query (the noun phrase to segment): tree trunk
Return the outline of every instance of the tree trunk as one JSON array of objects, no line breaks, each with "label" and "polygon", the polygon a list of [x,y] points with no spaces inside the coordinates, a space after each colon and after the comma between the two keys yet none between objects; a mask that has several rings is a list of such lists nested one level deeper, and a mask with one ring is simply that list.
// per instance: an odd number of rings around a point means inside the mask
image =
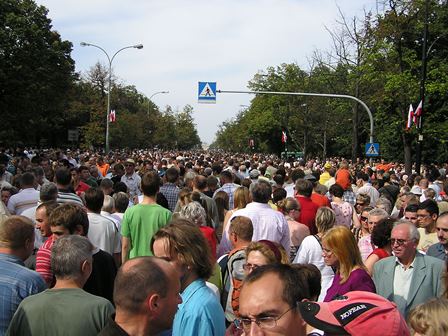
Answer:
[{"label": "tree trunk", "polygon": [[402,137],[404,152],[405,172],[409,177],[412,173],[412,140],[410,136],[409,136],[404,132],[402,133]]}]

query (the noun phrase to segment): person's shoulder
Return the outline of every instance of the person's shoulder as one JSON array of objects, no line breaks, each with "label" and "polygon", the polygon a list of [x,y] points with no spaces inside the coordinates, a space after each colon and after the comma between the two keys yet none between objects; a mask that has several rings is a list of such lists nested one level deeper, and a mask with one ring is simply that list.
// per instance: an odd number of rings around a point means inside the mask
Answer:
[{"label": "person's shoulder", "polygon": [[439,268],[443,268],[445,263],[441,259],[425,254],[418,253],[417,256],[423,258],[424,261],[426,265],[428,265]]},{"label": "person's shoulder", "polygon": [[395,256],[390,256],[385,258],[384,258],[375,263],[374,267],[377,268],[382,268],[392,263],[395,263]]},{"label": "person's shoulder", "polygon": [[359,268],[353,271],[357,275],[355,276],[361,279],[371,279],[371,277],[367,271],[363,268]]},{"label": "person's shoulder", "polygon": [[47,299],[48,295],[49,289],[48,289],[36,294],[28,296],[21,301],[20,306],[22,309],[26,309],[30,308],[31,309],[34,307],[41,307],[41,303],[45,301]]},{"label": "person's shoulder", "polygon": [[113,308],[113,307],[110,301],[103,297],[92,294],[82,289],[80,289],[79,293],[80,297],[86,297],[85,302],[88,306],[99,307]]},{"label": "person's shoulder", "polygon": [[431,256],[430,252],[436,252],[439,248],[441,245],[439,241],[438,243],[436,243],[428,247],[426,254]]}]

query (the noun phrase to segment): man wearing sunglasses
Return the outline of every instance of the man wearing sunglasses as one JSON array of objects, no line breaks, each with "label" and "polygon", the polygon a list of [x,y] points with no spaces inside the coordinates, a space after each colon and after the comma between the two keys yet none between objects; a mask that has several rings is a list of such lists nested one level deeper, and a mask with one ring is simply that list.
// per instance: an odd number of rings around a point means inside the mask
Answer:
[{"label": "man wearing sunglasses", "polygon": [[444,270],[444,262],[436,258],[424,255],[417,251],[417,247],[420,237],[418,230],[412,223],[401,223],[394,227],[391,234],[391,245],[394,256],[383,259],[376,263],[374,267],[374,274],[373,278],[378,294],[396,303],[399,310],[404,317],[407,317],[409,311],[417,305],[425,302],[432,298],[441,296],[443,291],[442,286],[442,277]]}]

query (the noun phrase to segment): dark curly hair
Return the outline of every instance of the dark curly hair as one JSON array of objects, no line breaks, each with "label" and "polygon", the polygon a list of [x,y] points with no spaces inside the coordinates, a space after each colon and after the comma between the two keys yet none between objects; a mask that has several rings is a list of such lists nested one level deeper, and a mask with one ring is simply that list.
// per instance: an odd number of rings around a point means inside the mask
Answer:
[{"label": "dark curly hair", "polygon": [[383,248],[389,244],[389,240],[391,236],[391,232],[394,225],[394,224],[397,220],[393,218],[387,218],[382,220],[374,227],[374,228],[371,234],[371,242],[379,248]]}]

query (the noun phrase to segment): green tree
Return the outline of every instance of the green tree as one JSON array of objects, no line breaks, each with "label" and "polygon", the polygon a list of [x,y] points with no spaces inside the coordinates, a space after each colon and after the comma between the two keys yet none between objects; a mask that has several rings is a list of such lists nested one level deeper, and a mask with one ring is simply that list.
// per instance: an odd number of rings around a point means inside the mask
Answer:
[{"label": "green tree", "polygon": [[[2,0],[0,4],[0,110],[2,114],[2,131],[0,131],[0,139],[10,141],[22,141],[26,143],[36,143],[41,138],[51,138],[60,127],[60,118],[67,106],[69,93],[74,79],[74,62],[71,57],[72,42],[61,40],[60,35],[52,29],[51,20],[47,17],[48,11],[45,7],[36,5],[32,0]],[[54,137],[52,143],[57,143]]]},{"label": "green tree", "polygon": [[187,104],[183,109],[183,111],[177,114],[175,118],[175,124],[177,144],[177,148],[181,150],[187,150],[192,149],[201,145],[200,139],[197,133],[196,126],[192,115],[193,111],[193,107]]}]

